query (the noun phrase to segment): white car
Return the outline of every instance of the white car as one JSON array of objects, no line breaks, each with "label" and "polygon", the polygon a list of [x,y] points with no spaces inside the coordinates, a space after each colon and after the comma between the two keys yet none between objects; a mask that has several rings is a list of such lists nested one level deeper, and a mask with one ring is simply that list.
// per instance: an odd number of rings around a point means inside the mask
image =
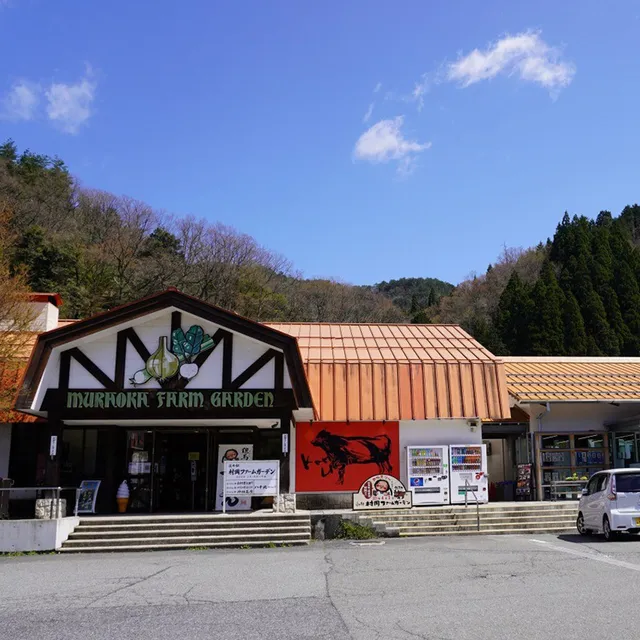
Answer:
[{"label": "white car", "polygon": [[613,469],[596,473],[590,479],[579,500],[579,512],[576,524],[578,530],[581,535],[588,535],[592,533],[602,533],[606,540],[611,540],[618,532],[640,533],[640,468],[636,469]]}]

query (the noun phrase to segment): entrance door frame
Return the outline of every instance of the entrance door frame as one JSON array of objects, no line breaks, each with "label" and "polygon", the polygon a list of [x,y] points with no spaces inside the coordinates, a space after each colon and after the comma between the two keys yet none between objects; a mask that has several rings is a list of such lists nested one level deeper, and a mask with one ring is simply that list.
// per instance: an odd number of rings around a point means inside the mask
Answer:
[{"label": "entrance door frame", "polygon": [[[156,483],[157,467],[159,462],[158,449],[158,438],[160,434],[187,434],[202,433],[206,436],[205,503],[205,513],[215,512],[217,469],[217,454],[219,445],[227,443],[242,443],[251,444],[254,448],[254,455],[260,458],[263,454],[260,450],[261,436],[268,434],[278,436],[278,442],[282,445],[282,434],[290,432],[290,421],[283,419],[275,426],[268,429],[249,424],[242,426],[209,425],[205,426],[196,425],[192,426],[187,425],[183,427],[156,425],[147,425],[143,426],[129,425],[116,428],[122,430],[122,438],[126,440],[128,432],[135,431],[152,432],[151,467],[151,493],[149,513],[158,513],[158,500]],[[284,454],[280,445],[280,455],[281,469],[285,469],[287,478],[289,478],[289,471],[290,459],[289,453]],[[125,476],[127,472],[126,444],[122,468]],[[281,483],[281,491],[286,490]]]}]

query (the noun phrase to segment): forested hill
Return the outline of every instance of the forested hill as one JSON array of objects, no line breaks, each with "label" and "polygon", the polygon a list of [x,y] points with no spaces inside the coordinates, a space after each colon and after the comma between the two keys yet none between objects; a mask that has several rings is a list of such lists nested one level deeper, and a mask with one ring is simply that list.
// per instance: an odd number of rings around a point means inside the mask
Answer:
[{"label": "forested hill", "polygon": [[627,206],[617,218],[607,211],[600,212],[594,221],[586,217],[564,215],[552,239],[530,250],[508,250],[484,275],[460,284],[451,296],[442,299],[436,313],[431,315],[434,320],[461,323],[494,353],[525,355],[585,355],[636,356],[640,354],[640,206]]},{"label": "forested hill", "polygon": [[302,278],[287,259],[259,245],[252,237],[220,224],[194,218],[168,218],[140,201],[78,186],[62,160],[19,150],[11,140],[0,147],[0,318],[9,317],[25,289],[59,292],[65,301],[62,316],[82,318],[171,286],[238,313],[262,321],[441,322],[460,324],[494,353],[528,355],[640,355],[640,206],[628,206],[616,217],[605,210],[592,219],[565,214],[552,238],[531,249],[508,249],[483,273],[456,286],[431,278],[404,278],[369,286],[351,286],[337,281]]},{"label": "forested hill", "polygon": [[435,307],[442,296],[448,295],[454,290],[454,285],[435,278],[402,278],[396,280],[384,281],[373,286],[373,289],[391,299],[393,303],[405,312],[413,319],[425,309]]},{"label": "forested hill", "polygon": [[301,278],[287,259],[262,247],[251,237],[221,224],[194,218],[168,218],[141,201],[80,187],[73,179],[62,160],[26,151],[20,153],[12,140],[0,146],[0,222],[3,232],[0,238],[0,279],[12,274],[15,287],[27,286],[33,291],[58,291],[64,299],[63,316],[77,318],[86,317],[173,285],[197,297],[257,320],[288,321],[409,322],[408,314],[373,287],[357,287],[330,280]]}]

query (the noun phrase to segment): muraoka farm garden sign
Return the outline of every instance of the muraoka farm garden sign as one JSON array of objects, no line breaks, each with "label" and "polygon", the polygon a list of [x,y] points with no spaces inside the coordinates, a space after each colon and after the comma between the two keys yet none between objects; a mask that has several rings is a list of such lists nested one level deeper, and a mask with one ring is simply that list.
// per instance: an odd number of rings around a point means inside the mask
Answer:
[{"label": "muraoka farm garden sign", "polygon": [[276,406],[276,394],[271,391],[223,391],[219,390],[175,391],[154,390],[144,391],[131,390],[119,391],[83,391],[67,391],[65,405],[66,409],[131,409],[135,410],[152,409],[213,409],[222,408],[245,409],[251,408],[268,409]]}]

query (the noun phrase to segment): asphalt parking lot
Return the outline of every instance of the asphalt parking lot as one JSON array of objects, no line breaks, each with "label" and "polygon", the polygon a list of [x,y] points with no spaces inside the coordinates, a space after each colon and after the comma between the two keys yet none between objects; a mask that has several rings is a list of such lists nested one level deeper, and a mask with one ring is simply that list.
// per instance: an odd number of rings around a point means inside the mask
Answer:
[{"label": "asphalt parking lot", "polygon": [[0,637],[10,640],[89,639],[244,639],[345,638],[362,639],[494,640],[636,638],[640,635],[637,611],[640,588],[640,537],[634,535],[608,544],[598,538],[544,535],[540,536],[499,536],[443,537],[388,541],[381,545],[357,546],[344,541],[317,543],[301,548],[242,550],[0,557]]}]

